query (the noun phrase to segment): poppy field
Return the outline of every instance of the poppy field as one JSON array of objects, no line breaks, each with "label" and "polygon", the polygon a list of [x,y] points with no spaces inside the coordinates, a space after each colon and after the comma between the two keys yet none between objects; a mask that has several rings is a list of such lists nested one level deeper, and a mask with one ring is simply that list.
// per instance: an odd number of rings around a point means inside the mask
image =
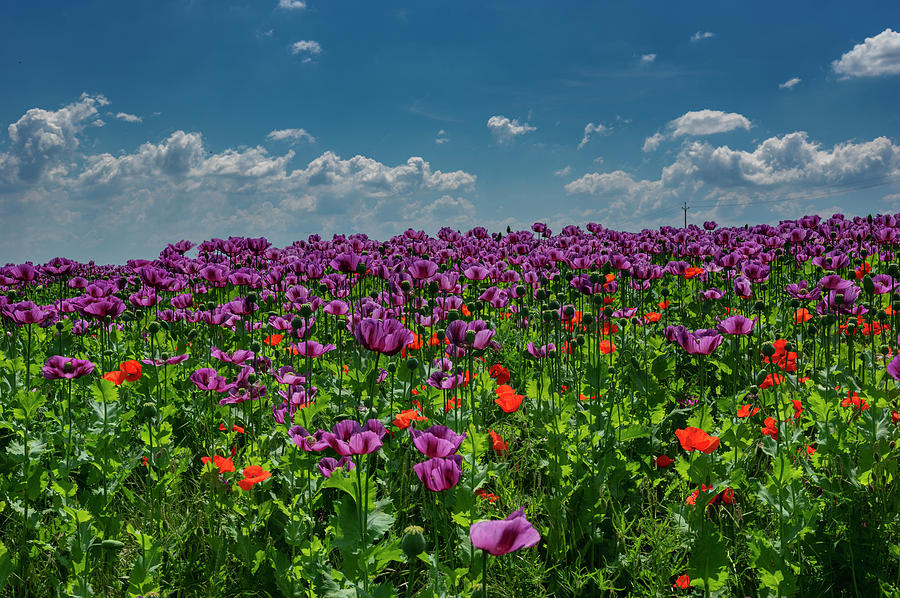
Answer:
[{"label": "poppy field", "polygon": [[900,492],[897,484],[900,428],[900,216],[846,217],[839,214],[744,227],[694,226],[622,233],[595,223],[554,232],[541,222],[524,231],[442,230],[434,237],[413,229],[383,242],[359,234],[324,240],[316,235],[279,249],[264,238],[233,238],[168,244],[156,258],[107,267],[57,258],[42,264],[8,264],[0,269],[0,590],[2,596],[347,596],[874,596],[900,593]]}]

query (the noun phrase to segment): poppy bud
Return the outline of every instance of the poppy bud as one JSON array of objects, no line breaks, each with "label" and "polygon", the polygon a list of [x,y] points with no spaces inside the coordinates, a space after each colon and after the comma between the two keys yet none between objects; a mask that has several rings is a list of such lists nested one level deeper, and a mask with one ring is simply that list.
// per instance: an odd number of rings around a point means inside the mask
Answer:
[{"label": "poppy bud", "polygon": [[893,451],[894,450],[896,446],[896,442],[892,440],[889,444],[889,449]]},{"label": "poppy bud", "polygon": [[614,311],[612,307],[606,306],[603,311],[605,317],[608,318],[612,315]]},{"label": "poppy bud", "polygon": [[250,384],[253,384],[257,381],[257,377],[255,373],[250,373],[252,374],[249,374],[247,379]]},{"label": "poppy bud", "polygon": [[168,322],[164,320],[160,320],[162,321],[159,321],[159,326],[165,331],[169,331],[170,327]]},{"label": "poppy bud", "polygon": [[423,528],[418,526],[410,526],[404,529],[404,535],[401,541],[401,548],[406,556],[411,559],[415,558],[420,554],[425,551],[426,545]]},{"label": "poppy bud", "polygon": [[514,293],[516,297],[523,297],[525,293],[525,289],[523,285],[517,285],[514,290]]},{"label": "poppy bud", "polygon": [[458,320],[460,316],[459,312],[457,310],[453,309],[448,312],[447,317],[447,321],[452,322]]},{"label": "poppy bud", "polygon": [[542,312],[542,319],[546,322],[550,322],[554,320],[557,316],[556,312],[552,310],[546,310]]},{"label": "poppy bud", "polygon": [[418,369],[419,363],[418,359],[412,357],[406,360],[406,366],[410,371]]},{"label": "poppy bud", "polygon": [[465,334],[465,342],[468,344],[472,344],[475,342],[476,334],[475,330],[467,330]]},{"label": "poppy bud", "polygon": [[557,300],[553,300],[549,302],[548,307],[549,309],[553,310],[557,310],[561,307]]},{"label": "poppy bud", "polygon": [[57,322],[55,325],[56,330],[58,331],[62,331],[64,327],[64,324],[61,322]]},{"label": "poppy bud", "polygon": [[378,292],[374,291],[373,291],[369,293],[369,297],[374,301],[377,301],[379,294]]},{"label": "poppy bud", "polygon": [[818,326],[815,321],[810,321],[810,322],[807,327],[809,333],[813,335],[815,335],[816,334],[818,330]]},{"label": "poppy bud", "polygon": [[246,295],[246,301],[247,303],[252,305],[258,302],[258,296],[255,292],[251,292]]},{"label": "poppy bud", "polygon": [[598,284],[600,281],[600,276],[599,274],[595,272],[596,273],[591,273],[589,277],[589,280],[591,284]]},{"label": "poppy bud", "polygon": [[358,262],[356,269],[356,273],[359,275],[364,275],[366,272],[366,264],[362,262],[360,262],[359,264]]},{"label": "poppy bud", "polygon": [[585,337],[584,336],[580,334],[575,337],[575,342],[580,346],[584,345],[585,341]]},{"label": "poppy bud", "polygon": [[853,322],[849,322],[847,326],[847,330],[850,335],[855,334],[855,333],[857,329],[857,324]]},{"label": "poppy bud", "polygon": [[255,353],[259,353],[261,349],[261,344],[257,341],[253,341],[250,345],[250,350],[254,352]]},{"label": "poppy bud", "polygon": [[153,419],[157,414],[157,410],[154,404],[150,402],[145,402],[142,406],[142,416],[147,419]]},{"label": "poppy bud", "polygon": [[866,258],[868,255],[868,251],[865,249],[861,249],[859,252],[859,254],[862,258]]},{"label": "poppy bud", "polygon": [[296,330],[304,326],[304,319],[298,316],[296,316],[292,319],[291,323],[292,329]]},{"label": "poppy bud", "polygon": [[786,352],[795,352],[796,350],[796,345],[793,343],[786,343],[785,348]]},{"label": "poppy bud", "polygon": [[431,281],[428,285],[428,289],[429,293],[433,295],[437,293],[439,289],[439,284],[435,281]]},{"label": "poppy bud", "polygon": [[304,318],[308,318],[312,316],[313,311],[311,305],[308,303],[304,303],[299,310],[300,315]]},{"label": "poppy bud", "polygon": [[214,302],[210,301],[211,302],[206,302],[203,307],[206,311],[211,311],[215,309],[216,305]]},{"label": "poppy bud", "polygon": [[547,294],[544,289],[538,289],[535,294],[535,298],[539,301],[543,301],[547,298]]},{"label": "poppy bud", "polygon": [[752,385],[749,390],[749,394],[753,395],[757,395],[759,391],[759,387],[756,385]]},{"label": "poppy bud", "polygon": [[123,549],[125,544],[120,541],[115,540],[111,539],[107,539],[100,542],[100,547],[104,549],[109,550],[115,551]]},{"label": "poppy bud", "polygon": [[160,327],[158,323],[154,321],[149,324],[147,328],[149,333],[151,334],[155,334],[159,331]]},{"label": "poppy bud", "polygon": [[822,318],[822,322],[824,326],[829,327],[833,325],[835,323],[836,319],[834,315],[832,314],[827,314]]},{"label": "poppy bud", "polygon": [[594,306],[599,307],[603,305],[604,303],[604,299],[602,295],[596,294],[591,297],[591,302]]}]

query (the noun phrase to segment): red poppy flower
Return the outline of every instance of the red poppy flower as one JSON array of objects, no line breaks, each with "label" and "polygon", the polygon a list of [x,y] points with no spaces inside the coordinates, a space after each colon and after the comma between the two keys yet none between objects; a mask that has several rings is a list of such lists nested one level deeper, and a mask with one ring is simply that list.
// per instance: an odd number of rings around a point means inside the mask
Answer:
[{"label": "red poppy flower", "polygon": [[274,334],[266,337],[263,342],[269,346],[276,346],[281,342],[283,338],[283,334]]},{"label": "red poppy flower", "polygon": [[496,381],[498,385],[503,385],[510,381],[511,375],[508,369],[501,364],[494,364],[489,369],[489,375]]},{"label": "red poppy flower", "polygon": [[[246,433],[244,428],[240,426],[236,425],[234,425],[231,430],[231,431],[236,432],[241,434],[245,434]],[[225,431],[227,430],[224,423],[220,423],[220,425],[218,429],[221,431]]]},{"label": "red poppy flower", "polygon": [[604,296],[603,300],[605,305],[606,303],[607,305],[612,303],[615,301],[614,297],[610,296]]},{"label": "red poppy flower", "polygon": [[698,450],[706,454],[710,454],[718,448],[720,441],[719,437],[711,436],[703,430],[695,427],[688,427],[684,429],[678,429],[674,432],[678,438],[683,449],[688,452]]},{"label": "red poppy flower", "polygon": [[853,390],[848,390],[848,395],[842,402],[842,407],[848,407],[852,404],[853,407],[859,411],[868,410],[869,406],[865,400],[860,398],[857,393],[852,391]]},{"label": "red poppy flower", "polygon": [[804,323],[813,318],[808,309],[802,308],[798,308],[795,313],[794,319],[796,324]]},{"label": "red poppy flower", "polygon": [[108,372],[103,375],[104,379],[108,380],[112,382],[117,386],[122,384],[126,379],[126,373],[120,370]]},{"label": "red poppy flower", "polygon": [[600,352],[605,355],[615,352],[617,348],[615,344],[608,340],[603,340],[599,342]]},{"label": "red poppy flower", "polygon": [[892,411],[891,416],[892,423],[896,424],[900,423],[900,413],[896,412],[897,411]]},{"label": "red poppy flower", "polygon": [[462,305],[460,309],[461,313],[465,316],[472,316],[471,312],[466,305]]},{"label": "red poppy flower", "polygon": [[226,458],[219,455],[216,455],[211,458],[205,456],[200,458],[204,464],[211,462],[218,468],[220,474],[235,471],[235,467],[231,458]]},{"label": "red poppy flower", "polygon": [[619,329],[617,325],[613,323],[604,322],[600,329],[600,335],[606,335],[615,334]]},{"label": "red poppy flower", "polygon": [[798,419],[803,412],[803,408],[800,399],[793,399],[792,402],[795,411],[793,415],[793,419]]},{"label": "red poppy flower", "polygon": [[248,491],[257,483],[263,481],[271,476],[271,472],[264,470],[261,466],[253,465],[244,469],[243,472],[245,477],[241,480],[238,483],[241,489]]},{"label": "red poppy flower", "polygon": [[861,279],[872,270],[872,266],[867,262],[863,262],[860,267],[855,270],[855,275],[857,279]]},{"label": "red poppy flower", "polygon": [[657,322],[661,319],[662,315],[657,312],[649,312],[644,316],[645,322],[653,323]]},{"label": "red poppy flower", "polygon": [[462,403],[461,399],[457,397],[452,397],[445,403],[445,411],[449,411],[461,407]]},{"label": "red poppy flower", "polygon": [[672,465],[675,461],[666,455],[661,455],[655,459],[655,463],[658,468],[666,468]]},{"label": "red poppy flower", "polygon": [[415,409],[402,410],[393,421],[393,424],[400,429],[405,429],[409,427],[413,421],[427,421],[427,418],[422,415]]},{"label": "red poppy flower", "polygon": [[144,467],[149,467],[149,464],[148,457],[144,456],[142,458],[142,465],[146,466]]},{"label": "red poppy flower", "polygon": [[498,500],[498,496],[487,491],[483,489],[479,488],[476,492],[480,498],[487,501],[488,503],[493,504]]},{"label": "red poppy flower", "polygon": [[120,364],[120,369],[125,375],[125,380],[131,382],[139,380],[142,375],[142,367],[141,362],[134,360],[130,360]]},{"label": "red poppy flower", "polygon": [[492,440],[492,448],[498,455],[502,455],[505,450],[509,448],[509,444],[503,441],[502,437],[497,433],[492,430],[488,430]]},{"label": "red poppy flower", "polygon": [[739,408],[736,414],[738,418],[746,418],[756,414],[759,410],[759,408],[755,407],[751,410],[751,404],[746,404]]},{"label": "red poppy flower", "polygon": [[695,277],[703,273],[705,271],[701,268],[697,267],[690,267],[685,270],[684,275],[684,279],[690,279]]},{"label": "red poppy flower", "polygon": [[760,389],[766,389],[771,387],[782,383],[784,379],[784,376],[780,374],[768,374],[761,385],[760,384]]},{"label": "red poppy flower", "polygon": [[772,438],[777,440],[778,437],[777,420],[771,417],[767,417],[764,421],[764,427],[760,429],[763,435],[771,436]]},{"label": "red poppy flower", "polygon": [[580,401],[583,402],[589,400],[594,400],[601,397],[597,396],[586,396],[582,394],[580,394]]},{"label": "red poppy flower", "polygon": [[518,410],[525,395],[516,394],[514,390],[511,387],[503,385],[495,389],[498,396],[495,400],[495,403],[500,406],[505,413],[512,413]]},{"label": "red poppy flower", "polygon": [[668,300],[657,303],[658,307],[662,310],[666,310],[669,306],[669,302],[667,301]]},{"label": "red poppy flower", "polygon": [[726,505],[734,504],[734,490],[730,488],[726,488],[719,493],[707,504],[709,505],[727,504]]},{"label": "red poppy flower", "polygon": [[678,589],[688,589],[690,586],[690,579],[687,574],[683,574],[677,578],[673,586]]}]

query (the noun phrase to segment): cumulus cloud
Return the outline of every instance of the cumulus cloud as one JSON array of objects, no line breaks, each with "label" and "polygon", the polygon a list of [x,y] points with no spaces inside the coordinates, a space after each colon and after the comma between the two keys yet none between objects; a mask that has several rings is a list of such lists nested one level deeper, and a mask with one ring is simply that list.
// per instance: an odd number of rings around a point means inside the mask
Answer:
[{"label": "cumulus cloud", "polygon": [[572,169],[571,165],[568,165],[558,170],[554,171],[554,176],[558,176],[563,177],[568,176],[572,171]]},{"label": "cumulus cloud", "polygon": [[118,112],[115,116],[116,119],[131,123],[138,123],[142,122],[142,118],[139,116],[122,112]]},{"label": "cumulus cloud", "polygon": [[290,141],[292,145],[298,141],[305,140],[311,143],[315,143],[316,139],[303,128],[291,128],[289,129],[274,130],[267,134],[266,138],[273,141]]},{"label": "cumulus cloud", "polygon": [[781,89],[791,89],[801,82],[801,79],[797,77],[793,77],[782,83],[777,86]]},{"label": "cumulus cloud", "polygon": [[749,151],[732,149],[727,146],[714,146],[705,141],[693,141],[683,146],[674,162],[663,168],[658,179],[638,179],[623,171],[589,173],[565,185],[566,192],[572,196],[585,195],[608,199],[607,216],[618,210],[624,210],[635,222],[678,198],[700,197],[713,202],[741,201],[749,204],[770,199],[774,195],[789,196],[814,193],[828,195],[891,181],[900,175],[900,147],[884,136],[865,142],[844,142],[827,149],[810,140],[806,132],[799,131],[769,138]]},{"label": "cumulus cloud", "polygon": [[0,178],[12,182],[35,183],[51,173],[63,174],[67,167],[62,161],[71,158],[79,146],[78,134],[87,126],[95,123],[99,107],[110,103],[103,95],[90,95],[85,93],[76,101],[54,112],[33,107],[8,128],[10,143],[8,151],[0,156]]},{"label": "cumulus cloud", "polygon": [[731,131],[739,128],[750,129],[751,123],[747,118],[737,113],[726,113],[722,111],[705,109],[697,111],[690,111],[672,121],[668,124],[672,137],[687,136],[708,135]]},{"label": "cumulus cloud", "polygon": [[[18,233],[0,238],[0,253],[10,259],[46,259],[60,253],[80,259],[122,259],[126,257],[151,257],[174,238],[200,239],[232,234],[273,236],[288,244],[301,234],[356,231],[391,236],[406,214],[416,214],[417,221],[437,229],[454,209],[472,218],[473,205],[459,195],[474,190],[477,176],[462,170],[436,170],[425,158],[414,156],[394,165],[361,155],[344,158],[330,151],[294,169],[295,152],[271,154],[263,146],[231,148],[212,153],[205,145],[201,133],[178,130],[161,139],[148,141],[133,150],[114,153],[84,153],[83,127],[88,126],[101,102],[99,97],[87,97],[56,111],[32,109],[10,127],[11,143],[7,152],[0,152],[0,213],[5,226]],[[370,218],[376,205],[396,212],[398,220],[382,221]],[[271,137],[289,140],[305,136],[274,131]]]},{"label": "cumulus cloud", "polygon": [[277,8],[287,10],[301,10],[306,8],[306,2],[301,0],[279,0]]},{"label": "cumulus cloud", "polygon": [[647,64],[651,63],[656,59],[657,55],[658,54],[652,53],[648,53],[650,54],[645,54],[641,56],[641,63],[643,64]]},{"label": "cumulus cloud", "polygon": [[296,55],[300,54],[304,55],[302,62],[307,63],[312,61],[313,57],[322,53],[321,45],[317,42],[312,40],[302,40],[292,44],[291,49],[292,54]]},{"label": "cumulus cloud", "polygon": [[652,135],[646,138],[644,142],[642,150],[646,153],[652,152],[659,148],[660,143],[665,140],[666,136],[658,132],[657,132]]},{"label": "cumulus cloud", "polygon": [[900,74],[900,34],[888,28],[874,37],[866,38],[864,42],[855,46],[832,63],[832,70],[845,78],[860,77],[871,77]]},{"label": "cumulus cloud", "polygon": [[706,31],[706,32],[697,31],[696,33],[691,36],[690,41],[695,42],[714,37],[715,33],[710,32]]},{"label": "cumulus cloud", "polygon": [[585,127],[583,137],[578,146],[579,150],[583,148],[589,141],[592,134],[595,133],[603,135],[604,134],[608,134],[611,130],[602,124],[588,123]]},{"label": "cumulus cloud", "polygon": [[496,115],[489,118],[487,122],[487,127],[498,143],[509,143],[516,137],[536,130],[536,128],[527,123],[521,124],[515,119],[511,120],[504,116],[500,115]]},{"label": "cumulus cloud", "polygon": [[447,134],[445,130],[441,129],[438,132],[434,142],[437,144],[441,145],[449,142],[451,140],[446,136]]}]

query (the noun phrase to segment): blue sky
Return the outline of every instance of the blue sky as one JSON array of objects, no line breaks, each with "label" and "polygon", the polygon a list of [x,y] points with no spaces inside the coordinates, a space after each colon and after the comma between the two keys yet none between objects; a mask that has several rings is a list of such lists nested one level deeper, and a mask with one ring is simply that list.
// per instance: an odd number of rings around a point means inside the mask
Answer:
[{"label": "blue sky", "polygon": [[681,203],[688,201],[690,222],[774,222],[812,212],[856,214],[899,211],[900,194],[900,6],[896,2],[844,3],[602,2],[380,3],[333,0],[195,1],[186,2],[21,2],[0,6],[0,54],[4,63],[0,118],[9,129],[0,138],[0,263],[64,257],[118,263],[133,257],[153,257],[169,242],[236,235],[266,236],[279,246],[317,234],[364,232],[383,239],[412,227],[434,233],[442,226],[503,230],[545,220],[554,228],[593,221],[628,230],[682,223]]}]

